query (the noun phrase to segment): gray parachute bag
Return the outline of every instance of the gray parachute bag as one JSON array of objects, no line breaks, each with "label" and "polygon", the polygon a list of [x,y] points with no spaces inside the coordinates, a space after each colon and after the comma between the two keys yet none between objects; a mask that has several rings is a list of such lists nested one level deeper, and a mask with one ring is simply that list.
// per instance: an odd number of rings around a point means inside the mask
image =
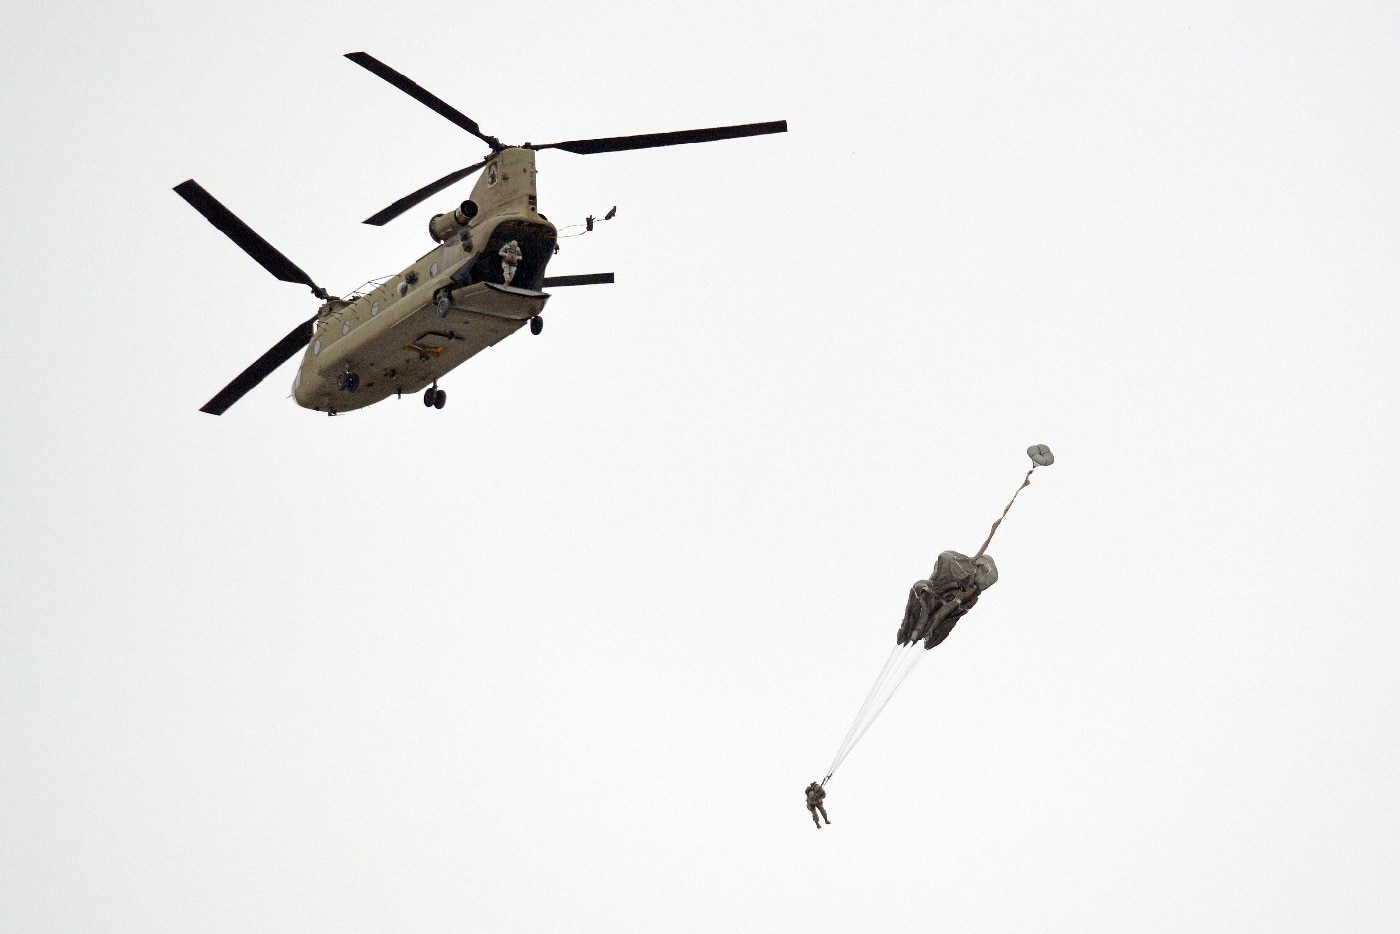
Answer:
[{"label": "gray parachute bag", "polygon": [[924,640],[926,649],[931,649],[945,640],[958,620],[976,603],[981,592],[994,584],[999,576],[993,559],[986,554],[975,558],[950,550],[939,555],[933,572],[929,579],[916,582],[911,589],[903,623],[898,633],[897,645]]}]

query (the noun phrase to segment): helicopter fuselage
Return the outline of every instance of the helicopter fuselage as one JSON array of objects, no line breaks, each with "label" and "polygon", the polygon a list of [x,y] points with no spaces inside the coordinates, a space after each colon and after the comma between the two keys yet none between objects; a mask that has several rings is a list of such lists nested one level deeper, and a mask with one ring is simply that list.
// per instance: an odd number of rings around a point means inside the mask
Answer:
[{"label": "helicopter fuselage", "polygon": [[[294,400],[303,407],[333,414],[366,407],[389,396],[423,390],[424,404],[441,409],[447,394],[435,384],[444,374],[527,324],[538,335],[544,323],[539,314],[550,297],[541,289],[613,283],[612,272],[544,277],[558,244],[558,231],[537,208],[535,152],[548,149],[586,155],[702,143],[787,132],[786,120],[514,146],[483,132],[476,122],[395,69],[361,50],[344,56],[486,144],[491,150],[483,160],[440,177],[366,218],[363,223],[379,227],[481,170],[470,197],[452,212],[435,215],[427,226],[436,246],[399,274],[367,284],[373,289],[336,298],[191,177],[172,190],[277,280],[306,286],[323,303],[314,317],[299,324],[199,408],[217,417],[298,353],[303,355],[292,385]],[[589,215],[583,226],[592,231],[596,218]],[[601,219],[614,217],[615,207]]]},{"label": "helicopter fuselage", "polygon": [[557,243],[557,230],[537,209],[534,150],[506,147],[487,163],[472,192],[473,217],[460,211],[435,217],[429,227],[438,245],[400,273],[380,283],[372,291],[345,299],[332,298],[323,304],[293,384],[293,397],[302,407],[334,413],[362,408],[395,394],[419,392],[465,361],[511,334],[540,314],[549,296],[541,291],[545,270]]}]

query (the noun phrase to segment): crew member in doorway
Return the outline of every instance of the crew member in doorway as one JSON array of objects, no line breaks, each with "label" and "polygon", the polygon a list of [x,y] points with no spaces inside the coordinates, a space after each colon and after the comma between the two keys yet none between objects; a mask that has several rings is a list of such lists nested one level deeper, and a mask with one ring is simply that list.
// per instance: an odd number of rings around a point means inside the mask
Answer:
[{"label": "crew member in doorway", "polygon": [[[813,781],[805,790],[806,798],[806,805],[818,829],[822,827],[821,818],[826,820],[827,825],[831,823],[824,808],[823,802],[826,794],[821,785]],[[818,812],[820,812],[821,819],[818,818]]]},{"label": "crew member in doorway", "polygon": [[502,262],[503,281],[506,286],[510,286],[523,255],[516,240],[511,240],[504,245],[499,252]]}]

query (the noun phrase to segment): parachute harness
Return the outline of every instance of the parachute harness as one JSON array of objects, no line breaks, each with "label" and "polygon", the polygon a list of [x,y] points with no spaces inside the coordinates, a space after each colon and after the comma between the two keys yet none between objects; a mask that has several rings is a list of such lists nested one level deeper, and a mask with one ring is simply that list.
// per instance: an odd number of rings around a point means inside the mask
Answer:
[{"label": "parachute harness", "polygon": [[[819,784],[824,787],[887,705],[924,653],[919,650],[918,639],[897,646],[892,650],[839,747],[825,776]],[[1020,492],[1030,485],[1032,475],[1037,467],[1053,464],[1053,455],[1045,445],[1033,445],[1027,452],[1034,464],[1000,516],[993,524],[987,538],[972,560],[975,562],[983,557],[996,531],[1009,512]]]}]

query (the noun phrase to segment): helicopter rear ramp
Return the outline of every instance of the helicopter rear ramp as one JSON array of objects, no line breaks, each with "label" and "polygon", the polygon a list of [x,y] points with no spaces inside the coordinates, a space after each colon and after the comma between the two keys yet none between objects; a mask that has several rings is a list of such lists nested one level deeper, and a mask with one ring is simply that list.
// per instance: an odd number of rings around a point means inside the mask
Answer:
[{"label": "helicopter rear ramp", "polygon": [[452,317],[453,312],[467,312],[518,321],[526,321],[540,313],[549,297],[546,293],[533,290],[487,282],[483,282],[451,290],[449,294],[451,308],[446,317]]}]

